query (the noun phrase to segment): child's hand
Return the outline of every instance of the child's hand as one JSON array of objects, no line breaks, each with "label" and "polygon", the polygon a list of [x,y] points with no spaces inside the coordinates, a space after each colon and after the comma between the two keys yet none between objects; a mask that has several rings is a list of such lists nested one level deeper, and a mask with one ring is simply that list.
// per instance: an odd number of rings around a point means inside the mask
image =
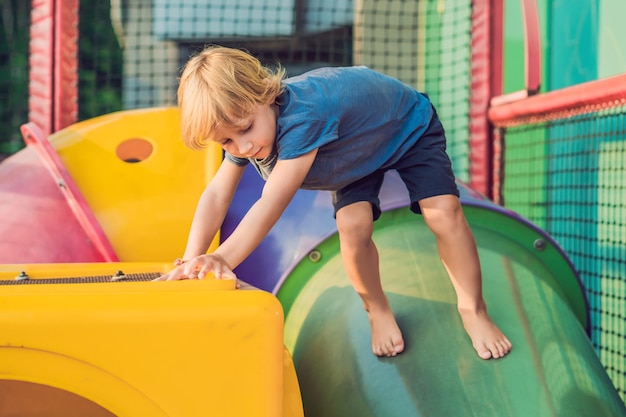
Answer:
[{"label": "child's hand", "polygon": [[179,266],[167,273],[155,279],[154,281],[163,281],[187,279],[204,279],[206,275],[210,272],[218,279],[236,279],[236,276],[221,256],[214,254],[208,254],[199,256],[186,261],[177,260],[174,264]]}]

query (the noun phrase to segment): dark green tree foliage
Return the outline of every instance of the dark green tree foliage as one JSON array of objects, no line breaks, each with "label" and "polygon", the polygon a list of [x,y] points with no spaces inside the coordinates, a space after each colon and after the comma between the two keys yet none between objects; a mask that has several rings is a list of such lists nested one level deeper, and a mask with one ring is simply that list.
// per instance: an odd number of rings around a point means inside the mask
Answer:
[{"label": "dark green tree foliage", "polygon": [[[78,101],[79,121],[122,109],[122,72],[123,52],[112,28],[110,16],[110,2],[98,0],[80,0],[79,17],[79,96]],[[20,125],[28,121],[29,53],[29,37],[31,1],[25,0],[0,0],[0,159],[20,150],[24,145],[19,129]]]},{"label": "dark green tree foliage", "polygon": [[30,14],[30,1],[18,0],[0,0],[0,141],[0,160],[4,156],[9,155],[21,149],[24,145],[19,129],[20,125],[28,121],[28,57]]},{"label": "dark green tree foliage", "polygon": [[111,24],[110,13],[110,1],[92,0],[80,0],[79,47],[79,120],[83,120],[122,109],[122,74],[123,52]]}]

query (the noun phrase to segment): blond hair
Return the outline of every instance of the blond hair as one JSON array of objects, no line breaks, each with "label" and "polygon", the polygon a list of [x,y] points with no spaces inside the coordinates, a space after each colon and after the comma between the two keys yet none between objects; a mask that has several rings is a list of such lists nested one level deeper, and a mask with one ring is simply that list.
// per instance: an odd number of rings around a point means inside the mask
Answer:
[{"label": "blond hair", "polygon": [[182,136],[186,145],[194,149],[205,148],[218,126],[235,126],[237,122],[251,115],[257,105],[271,104],[282,91],[282,82],[285,72],[280,65],[275,72],[263,66],[258,59],[243,51],[231,48],[211,46],[205,49],[187,62],[181,76],[178,91],[178,105],[181,111],[181,122]]}]

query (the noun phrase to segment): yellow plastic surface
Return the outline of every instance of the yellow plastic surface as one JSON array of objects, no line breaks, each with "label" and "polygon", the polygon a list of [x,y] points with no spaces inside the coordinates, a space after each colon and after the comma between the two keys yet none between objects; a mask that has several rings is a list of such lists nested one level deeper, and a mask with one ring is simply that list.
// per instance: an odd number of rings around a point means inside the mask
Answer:
[{"label": "yellow plastic surface", "polygon": [[80,122],[57,132],[49,137],[50,142],[61,158],[107,236],[120,260],[124,262],[136,262],[171,261],[183,254],[191,222],[198,199],[209,179],[213,177],[222,160],[220,147],[216,145],[202,151],[194,151],[184,145],[180,136],[180,116],[177,108],[152,108],[118,112]]},{"label": "yellow plastic surface", "polygon": [[[235,290],[235,281],[208,279],[171,282],[115,282],[68,284],[22,284],[0,285],[0,414],[26,416],[78,416],[86,403],[92,405],[88,415],[125,417],[196,416],[302,416],[302,406],[292,361],[283,344],[283,310],[277,299],[269,293],[255,289]],[[148,272],[165,272],[170,266],[164,264],[103,263],[99,264],[45,265],[0,265],[0,281],[13,280],[22,270],[33,280],[44,282],[46,278],[109,275],[120,269],[127,273]],[[50,400],[49,413],[38,414],[34,411],[32,393],[38,393],[40,401]],[[36,408],[41,411],[46,407],[40,403]],[[66,410],[61,404],[68,400]],[[71,401],[75,397],[84,402]]]}]

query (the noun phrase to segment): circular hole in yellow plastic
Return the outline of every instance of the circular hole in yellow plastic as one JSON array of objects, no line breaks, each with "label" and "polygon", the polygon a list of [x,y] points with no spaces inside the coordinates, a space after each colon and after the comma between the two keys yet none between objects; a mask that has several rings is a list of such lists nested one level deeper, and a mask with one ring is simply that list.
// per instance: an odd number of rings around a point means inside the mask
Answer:
[{"label": "circular hole in yellow plastic", "polygon": [[77,394],[47,385],[13,380],[0,380],[0,412],[4,416],[37,417],[44,415],[50,417],[77,417],[81,416],[100,417],[116,417],[113,413],[99,405]]},{"label": "circular hole in yellow plastic", "polygon": [[153,145],[147,140],[140,138],[129,138],[118,145],[116,152],[117,156],[123,161],[129,163],[135,163],[140,162],[148,158],[153,153]]}]

